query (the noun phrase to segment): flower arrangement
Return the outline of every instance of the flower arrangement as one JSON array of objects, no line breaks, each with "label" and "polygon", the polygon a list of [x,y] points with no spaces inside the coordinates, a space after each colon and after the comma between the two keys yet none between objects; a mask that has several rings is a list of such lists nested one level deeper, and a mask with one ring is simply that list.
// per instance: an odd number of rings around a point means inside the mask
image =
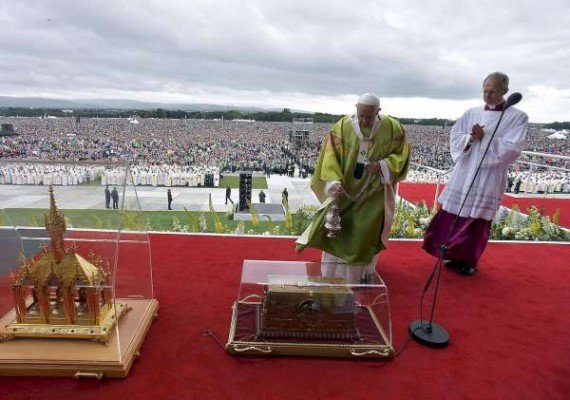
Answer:
[{"label": "flower arrangement", "polygon": [[[171,230],[177,232],[212,232],[219,233],[226,232],[235,234],[258,235],[300,235],[308,226],[313,219],[318,207],[304,205],[299,208],[295,214],[288,213],[288,220],[281,222],[275,222],[265,215],[257,215],[255,221],[241,221],[232,228],[225,222],[218,218],[209,224],[204,211],[197,216],[187,211],[189,225],[184,225],[173,216]],[[522,214],[517,206],[509,208],[502,207],[491,227],[491,239],[498,240],[560,241],[570,241],[570,231],[558,225],[560,210],[556,211],[551,217],[545,216],[536,206],[528,209],[528,215]],[[417,206],[401,200],[396,205],[394,217],[390,232],[390,238],[423,238],[434,213],[423,201]]]},{"label": "flower arrangement", "polygon": [[507,211],[503,209],[498,213],[491,230],[491,238],[499,240],[522,240],[545,241],[570,241],[570,231],[561,227],[558,225],[560,210],[556,210],[551,218],[542,214],[536,206],[528,207],[528,215],[521,214],[516,205]]},{"label": "flower arrangement", "polygon": [[[570,241],[570,231],[558,225],[560,210],[556,210],[552,217],[544,216],[536,206],[528,208],[528,215],[522,214],[516,205],[511,208],[501,208],[491,228],[491,239],[500,240],[521,240],[544,241]],[[429,223],[434,214],[430,211],[425,202],[415,206],[400,200],[396,207],[394,220],[390,232],[390,238],[422,238]]]},{"label": "flower arrangement", "polygon": [[424,201],[415,206],[405,202],[401,200],[396,205],[394,218],[390,232],[390,237],[395,238],[420,238],[424,236],[425,230],[429,224],[433,215]]},{"label": "flower arrangement", "polygon": [[198,225],[200,230],[198,231],[203,232],[208,232],[208,226],[205,214],[203,213],[201,213],[199,217],[199,221]]},{"label": "flower arrangement", "polygon": [[187,226],[182,225],[178,219],[179,218],[173,217],[172,220],[172,228],[171,226],[172,231],[177,232],[186,232],[188,231]]},{"label": "flower arrangement", "polygon": [[231,204],[226,213],[226,219],[232,221],[230,220],[234,220],[235,214],[235,208],[237,207],[233,205],[235,204]]},{"label": "flower arrangement", "polygon": [[313,219],[318,208],[317,206],[313,206],[303,205],[298,209],[294,219],[292,217],[290,213],[289,214],[290,218],[294,220],[290,222],[292,234],[297,235],[302,234],[304,230],[308,227],[310,223]]},{"label": "flower arrangement", "polygon": [[235,229],[233,233],[237,235],[243,235],[245,232],[245,225],[244,221],[239,221],[239,222]]}]

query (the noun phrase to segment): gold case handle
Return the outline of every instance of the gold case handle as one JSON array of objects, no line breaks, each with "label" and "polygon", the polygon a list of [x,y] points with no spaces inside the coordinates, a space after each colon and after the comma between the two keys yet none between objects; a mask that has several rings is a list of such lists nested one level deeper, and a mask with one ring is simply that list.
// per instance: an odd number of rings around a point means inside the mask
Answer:
[{"label": "gold case handle", "polygon": [[357,357],[361,357],[369,355],[378,355],[385,356],[389,354],[389,352],[387,351],[367,350],[368,351],[359,352],[354,349],[351,349],[350,354],[353,356]]},{"label": "gold case handle", "polygon": [[234,350],[237,352],[244,352],[252,350],[267,354],[272,353],[272,348],[269,346],[268,345],[265,349],[256,346],[240,347],[234,346]]},{"label": "gold case handle", "polygon": [[93,378],[101,380],[104,376],[104,374],[102,373],[98,373],[82,372],[78,371],[80,372],[76,372],[74,376],[75,379],[84,378]]}]

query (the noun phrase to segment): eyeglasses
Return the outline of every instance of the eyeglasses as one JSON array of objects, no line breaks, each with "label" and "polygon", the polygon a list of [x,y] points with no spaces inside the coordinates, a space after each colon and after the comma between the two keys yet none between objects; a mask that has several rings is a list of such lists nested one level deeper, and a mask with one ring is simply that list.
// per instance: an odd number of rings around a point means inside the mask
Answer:
[{"label": "eyeglasses", "polygon": [[500,93],[500,91],[498,90],[491,90],[487,91],[481,91],[480,93],[487,95],[494,95]]}]

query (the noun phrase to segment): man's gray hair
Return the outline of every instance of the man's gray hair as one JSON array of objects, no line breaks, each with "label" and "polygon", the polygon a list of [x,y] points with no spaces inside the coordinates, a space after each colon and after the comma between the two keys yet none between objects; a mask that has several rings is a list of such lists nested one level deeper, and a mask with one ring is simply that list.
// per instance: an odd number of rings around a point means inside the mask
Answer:
[{"label": "man's gray hair", "polygon": [[378,108],[380,107],[380,103],[379,98],[376,94],[372,93],[365,93],[359,97],[357,105],[366,105],[373,106]]},{"label": "man's gray hair", "polygon": [[499,82],[504,89],[508,89],[509,83],[509,78],[505,73],[496,71],[490,74],[484,79],[484,83],[490,80],[495,80]]}]

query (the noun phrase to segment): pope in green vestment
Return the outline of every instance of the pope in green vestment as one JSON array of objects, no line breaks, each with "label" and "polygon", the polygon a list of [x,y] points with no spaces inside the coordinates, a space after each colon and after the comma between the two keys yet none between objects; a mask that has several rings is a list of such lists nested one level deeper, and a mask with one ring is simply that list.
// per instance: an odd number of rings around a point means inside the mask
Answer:
[{"label": "pope in green vestment", "polygon": [[[297,252],[307,247],[318,248],[348,263],[370,263],[375,255],[386,248],[388,235],[392,222],[395,204],[393,184],[405,178],[409,165],[410,147],[406,139],[404,130],[398,120],[388,116],[378,115],[379,101],[375,95],[365,94],[359,99],[356,115],[344,117],[334,125],[326,137],[317,161],[311,183],[311,187],[321,204],[312,222],[296,242]],[[340,209],[341,229],[334,238],[328,237],[325,227],[325,218],[328,210],[335,199]],[[357,178],[355,172],[357,161],[366,165],[361,177]],[[371,95],[373,102],[367,102]]]}]

